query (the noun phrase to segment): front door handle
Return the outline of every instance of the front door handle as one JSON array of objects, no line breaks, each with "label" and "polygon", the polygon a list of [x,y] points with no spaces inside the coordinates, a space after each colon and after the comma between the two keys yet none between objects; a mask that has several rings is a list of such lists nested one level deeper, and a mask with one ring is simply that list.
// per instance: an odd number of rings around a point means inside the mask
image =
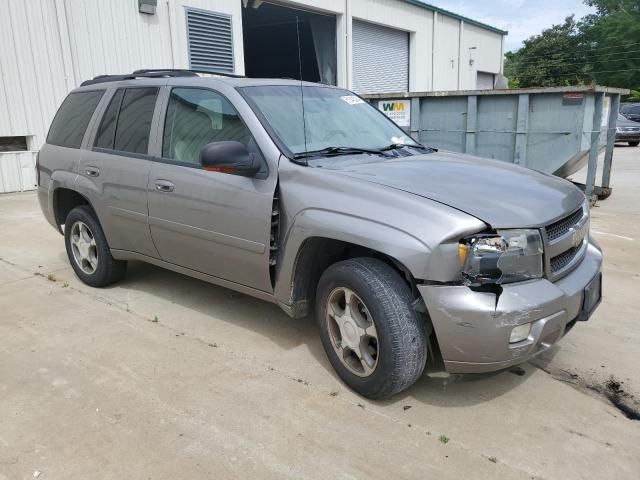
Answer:
[{"label": "front door handle", "polygon": [[87,176],[94,177],[98,177],[100,172],[100,171],[97,167],[87,166],[85,170]]},{"label": "front door handle", "polygon": [[175,187],[174,184],[168,181],[164,180],[157,180],[155,186],[156,184],[156,190],[160,192],[173,192]]}]

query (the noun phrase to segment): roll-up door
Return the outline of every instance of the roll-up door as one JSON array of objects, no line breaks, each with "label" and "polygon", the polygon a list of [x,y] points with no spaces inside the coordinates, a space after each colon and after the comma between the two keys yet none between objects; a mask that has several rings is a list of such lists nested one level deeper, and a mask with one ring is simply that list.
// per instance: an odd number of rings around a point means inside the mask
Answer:
[{"label": "roll-up door", "polygon": [[494,74],[478,71],[477,74],[476,89],[494,89],[495,78]]},{"label": "roll-up door", "polygon": [[353,49],[353,90],[359,93],[377,93],[400,92],[408,91],[409,81],[409,34],[403,31],[353,19],[352,33]]}]

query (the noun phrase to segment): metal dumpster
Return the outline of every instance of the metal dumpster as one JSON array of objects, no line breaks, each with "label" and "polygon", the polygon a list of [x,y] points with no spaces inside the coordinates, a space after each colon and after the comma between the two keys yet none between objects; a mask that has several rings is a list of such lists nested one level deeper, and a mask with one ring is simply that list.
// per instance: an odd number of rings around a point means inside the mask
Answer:
[{"label": "metal dumpster", "polygon": [[588,161],[589,165],[585,193],[590,198],[594,188],[598,153],[605,149],[605,163],[601,187],[597,187],[596,193],[605,198],[610,192],[609,184],[617,115],[621,95],[628,94],[629,90],[597,86],[567,87],[494,90],[454,91],[366,95],[367,99],[426,145],[447,150],[457,151],[514,163],[530,168],[565,177],[579,171]]}]

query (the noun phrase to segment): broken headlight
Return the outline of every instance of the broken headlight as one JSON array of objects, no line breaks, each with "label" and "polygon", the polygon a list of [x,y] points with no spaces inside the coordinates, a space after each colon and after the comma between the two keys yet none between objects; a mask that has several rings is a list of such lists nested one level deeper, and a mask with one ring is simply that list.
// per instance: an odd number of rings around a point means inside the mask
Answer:
[{"label": "broken headlight", "polygon": [[543,245],[541,236],[538,230],[532,229],[514,229],[512,230],[499,230],[494,234],[478,234],[461,240],[458,249],[458,255],[462,269],[462,278],[465,285],[474,286],[509,283],[543,277]]}]

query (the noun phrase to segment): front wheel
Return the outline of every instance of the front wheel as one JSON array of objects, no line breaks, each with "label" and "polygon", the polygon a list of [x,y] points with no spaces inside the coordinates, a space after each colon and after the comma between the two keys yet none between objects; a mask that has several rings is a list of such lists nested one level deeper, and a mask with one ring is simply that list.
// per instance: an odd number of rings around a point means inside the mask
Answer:
[{"label": "front wheel", "polygon": [[382,261],[371,258],[355,258],[331,265],[322,275],[317,288],[316,303],[316,316],[324,349],[332,365],[342,380],[351,388],[365,397],[376,399],[389,397],[409,387],[422,375],[427,357],[427,340],[424,329],[424,321],[412,307],[411,289],[394,269]]}]

